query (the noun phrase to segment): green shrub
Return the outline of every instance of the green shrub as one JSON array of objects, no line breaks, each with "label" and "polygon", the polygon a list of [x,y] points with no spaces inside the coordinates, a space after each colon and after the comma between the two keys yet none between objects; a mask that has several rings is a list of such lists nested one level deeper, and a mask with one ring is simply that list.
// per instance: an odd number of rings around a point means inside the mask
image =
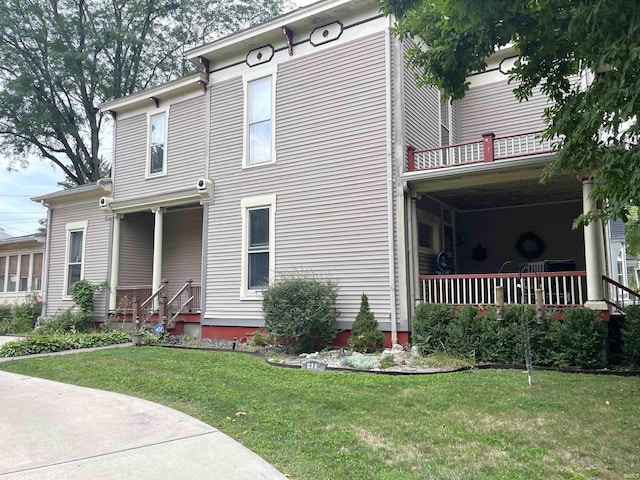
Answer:
[{"label": "green shrub", "polygon": [[42,308],[41,300],[34,294],[29,294],[23,303],[12,305],[4,305],[0,306],[0,335],[11,333],[15,333],[19,334],[30,333],[33,329],[41,312]]},{"label": "green shrub", "polygon": [[0,348],[0,357],[9,357],[43,353],[51,353],[66,350],[104,346],[114,344],[130,342],[130,335],[123,332],[114,331],[106,333],[97,333],[99,332],[85,334],[73,333],[62,333],[29,338],[7,343]]},{"label": "green shrub", "polygon": [[265,333],[260,329],[256,329],[253,333],[249,343],[252,346],[259,347],[263,347],[269,345],[269,335]]},{"label": "green shrub", "polygon": [[94,313],[94,298],[95,292],[105,287],[107,282],[103,282],[98,284],[94,284],[86,280],[80,280],[71,285],[71,295],[75,303],[83,317],[88,318]]},{"label": "green shrub", "polygon": [[298,351],[315,351],[327,347],[335,337],[336,333],[335,323],[338,313],[335,307],[338,287],[334,282],[307,276],[283,276],[263,294],[263,309],[265,320],[265,325],[267,332]]},{"label": "green shrub", "polygon": [[625,311],[626,316],[625,318],[624,325],[621,332],[623,344],[622,347],[623,352],[629,362],[633,365],[640,366],[640,306],[628,306]]},{"label": "green shrub", "polygon": [[361,354],[355,351],[353,354],[345,356],[341,358],[341,365],[350,367],[355,369],[362,370],[367,370],[376,369],[381,367],[380,359],[378,357],[374,357]]},{"label": "green shrub", "polygon": [[13,311],[11,306],[6,304],[0,304],[0,324],[11,321],[13,318]]},{"label": "green shrub", "polygon": [[454,314],[454,309],[452,306],[443,304],[431,304],[423,303],[417,307],[412,319],[412,336],[413,344],[419,346],[424,354],[440,351],[444,351],[448,335],[448,326]]},{"label": "green shrub", "polygon": [[448,353],[454,355],[465,357],[471,357],[477,360],[483,359],[483,330],[484,326],[477,307],[471,306],[458,307],[455,317],[451,319],[447,329],[447,338],[444,344]]},{"label": "green shrub", "polygon": [[596,311],[584,308],[567,308],[565,312],[565,318],[555,329],[550,330],[554,343],[555,350],[554,363],[560,366],[579,366],[589,368],[600,366],[606,363],[605,358],[607,334],[607,325],[598,316]]},{"label": "green shrub", "polygon": [[378,324],[373,313],[370,309],[367,295],[362,293],[360,309],[352,326],[351,335],[349,339],[349,343],[350,347],[359,352],[365,353],[379,351],[384,347],[385,337],[382,331],[378,329]]},{"label": "green shrub", "polygon": [[40,334],[47,335],[72,331],[82,332],[88,330],[89,326],[88,318],[83,314],[74,310],[72,307],[56,314],[54,317],[44,319],[40,325],[36,328],[36,332]]}]

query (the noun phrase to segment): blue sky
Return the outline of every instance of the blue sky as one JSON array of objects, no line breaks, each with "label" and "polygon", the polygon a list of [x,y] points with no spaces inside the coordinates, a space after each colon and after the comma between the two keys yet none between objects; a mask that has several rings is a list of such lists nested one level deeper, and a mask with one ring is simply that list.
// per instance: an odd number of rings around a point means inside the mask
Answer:
[{"label": "blue sky", "polygon": [[50,163],[36,159],[32,160],[28,168],[15,171],[7,171],[8,161],[0,156],[0,227],[12,236],[18,236],[30,234],[36,232],[39,227],[38,220],[46,217],[46,208],[30,200],[30,198],[59,190],[57,183],[63,179],[63,175],[53,168]]},{"label": "blue sky", "polygon": [[[49,162],[36,159],[32,160],[28,168],[14,171],[7,171],[8,160],[0,156],[0,228],[12,236],[18,236],[30,234],[36,232],[39,227],[38,220],[46,217],[46,208],[30,200],[30,198],[53,192],[61,188],[56,184],[64,179],[60,170],[54,170]],[[308,5],[315,2],[315,0],[299,0],[294,3],[299,7]],[[103,152],[110,158],[110,148],[103,148]]]}]

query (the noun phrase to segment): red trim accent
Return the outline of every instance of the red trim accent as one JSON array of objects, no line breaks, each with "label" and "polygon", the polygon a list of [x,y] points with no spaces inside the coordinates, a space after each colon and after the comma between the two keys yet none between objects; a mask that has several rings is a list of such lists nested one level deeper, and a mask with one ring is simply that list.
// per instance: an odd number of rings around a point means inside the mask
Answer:
[{"label": "red trim accent", "polygon": [[408,171],[414,171],[415,169],[415,156],[416,148],[410,145],[407,148],[408,167]]},{"label": "red trim accent", "polygon": [[523,278],[538,278],[562,276],[563,277],[586,277],[586,271],[567,271],[565,272],[543,272],[521,273],[523,274],[515,273],[483,274],[461,274],[439,275],[420,275],[419,280],[447,279],[465,279],[488,278],[519,278],[521,274]]},{"label": "red trim accent", "polygon": [[484,162],[493,162],[495,158],[494,155],[494,146],[495,134],[492,132],[482,134],[483,139],[484,153]]}]

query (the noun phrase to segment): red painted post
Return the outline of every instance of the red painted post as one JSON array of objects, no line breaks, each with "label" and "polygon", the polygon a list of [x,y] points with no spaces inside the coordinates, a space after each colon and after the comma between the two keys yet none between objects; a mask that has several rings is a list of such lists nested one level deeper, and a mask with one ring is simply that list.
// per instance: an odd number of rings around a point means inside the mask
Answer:
[{"label": "red painted post", "polygon": [[407,147],[408,165],[408,171],[414,171],[415,169],[415,162],[414,155],[416,148],[410,145]]},{"label": "red painted post", "polygon": [[484,155],[484,162],[494,162],[494,142],[495,134],[492,132],[482,134],[483,139]]}]

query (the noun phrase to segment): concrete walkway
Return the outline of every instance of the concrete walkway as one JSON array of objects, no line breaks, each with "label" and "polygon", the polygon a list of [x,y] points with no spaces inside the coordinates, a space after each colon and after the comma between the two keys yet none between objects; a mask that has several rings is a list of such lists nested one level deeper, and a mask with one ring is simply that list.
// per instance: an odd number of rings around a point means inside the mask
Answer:
[{"label": "concrete walkway", "polygon": [[172,409],[138,398],[0,371],[0,452],[0,480],[11,479],[135,479],[139,480],[190,479],[252,480],[257,479],[282,480],[286,477],[263,459],[234,440],[209,425]]}]

